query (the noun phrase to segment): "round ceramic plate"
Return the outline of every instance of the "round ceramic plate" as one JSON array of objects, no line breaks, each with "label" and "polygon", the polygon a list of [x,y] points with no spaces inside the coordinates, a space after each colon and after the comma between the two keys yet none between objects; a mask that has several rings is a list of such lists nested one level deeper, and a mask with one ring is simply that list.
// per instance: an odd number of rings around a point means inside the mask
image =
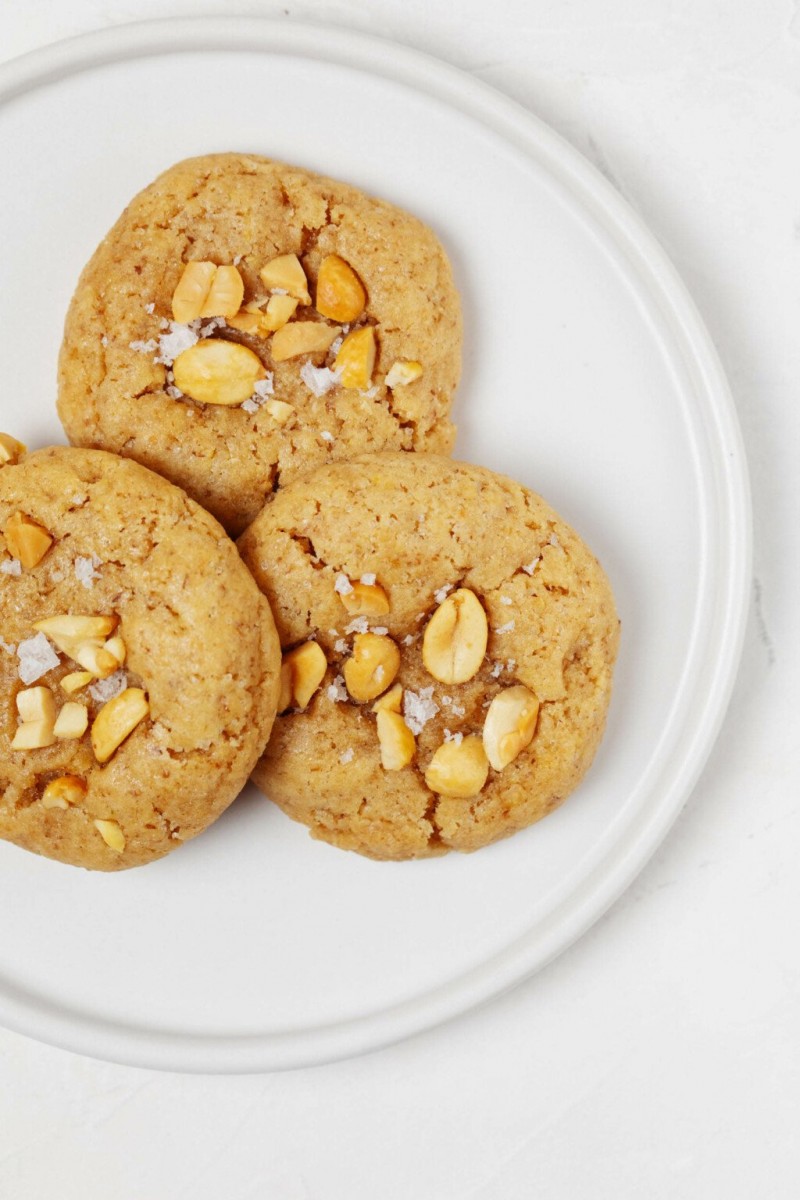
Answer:
[{"label": "round ceramic plate", "polygon": [[0,425],[35,447],[64,440],[54,409],[56,360],[64,314],[80,269],[130,197],[168,165],[186,156],[229,149],[257,152],[340,177],[411,210],[435,228],[451,255],[465,310],[465,370],[456,405],[459,456],[510,474],[540,492],[588,539],[612,578],[622,619],[622,646],[607,734],[591,773],[567,804],[539,825],[475,855],[400,864],[377,864],[318,843],[250,788],[212,829],[164,861],[115,877],[78,871],[0,844],[0,1022],[35,1037],[95,1056],[142,1065],[194,1071],[250,1071],[314,1063],[380,1046],[460,1013],[527,976],[574,941],[632,881],[684,804],[720,726],[738,659],[747,591],[750,528],[745,462],[731,402],[713,347],[685,291],[658,245],[616,193],[580,156],[525,110],[452,68],[394,45],[338,31],[253,20],[210,19],[129,26],[69,41],[8,64],[0,72],[0,227],[6,230],[0,308]]}]

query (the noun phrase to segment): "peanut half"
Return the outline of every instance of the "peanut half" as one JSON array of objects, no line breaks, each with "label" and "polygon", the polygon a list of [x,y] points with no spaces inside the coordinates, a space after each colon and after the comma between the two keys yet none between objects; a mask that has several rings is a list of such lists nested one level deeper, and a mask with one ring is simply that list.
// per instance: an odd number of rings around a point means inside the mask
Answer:
[{"label": "peanut half", "polygon": [[225,407],[239,406],[253,395],[255,384],[266,377],[266,371],[258,356],[250,349],[235,342],[212,338],[201,340],[178,355],[173,365],[175,385],[183,393],[198,402]]},{"label": "peanut half", "polygon": [[57,739],[66,740],[80,739],[86,731],[88,724],[88,711],[85,705],[71,701],[64,704],[59,713],[54,726],[53,732]]},{"label": "peanut half", "polygon": [[497,772],[508,766],[533,740],[539,710],[539,701],[532,691],[522,685],[516,685],[502,691],[495,696],[487,711],[483,731],[483,743],[489,763]]},{"label": "peanut half", "polygon": [[182,323],[188,323],[197,319],[218,316],[228,318],[236,315],[241,305],[244,293],[244,284],[238,269],[233,265],[218,266],[209,261],[193,261],[186,264],[172,297],[172,310],[174,321]]},{"label": "peanut half", "polygon": [[96,819],[92,822],[106,844],[117,853],[121,853],[125,850],[126,841],[121,828],[118,823],[112,820],[102,819]]},{"label": "peanut half", "polygon": [[462,588],[449,595],[439,606],[426,626],[423,638],[422,656],[425,667],[436,680],[449,684],[466,682],[476,674],[482,664],[488,641],[488,624],[486,614],[477,596],[471,590]]},{"label": "peanut half", "polygon": [[56,808],[66,810],[72,805],[80,804],[87,794],[87,784],[81,777],[73,775],[66,775],[57,778],[48,783],[43,792],[41,802],[45,809]]},{"label": "peanut half", "polygon": [[343,665],[343,676],[349,693],[357,702],[367,702],[375,699],[393,683],[400,666],[400,651],[394,641],[387,636],[373,633],[356,634],[352,654]]},{"label": "peanut half", "polygon": [[55,742],[54,726],[56,717],[55,700],[50,688],[44,685],[21,690],[16,696],[16,706],[21,722],[18,726],[11,744],[12,750],[30,750],[48,747]]},{"label": "peanut half", "polygon": [[480,793],[488,775],[489,764],[480,738],[472,735],[466,737],[460,742],[453,741],[444,743],[436,750],[425,773],[425,782],[430,789],[440,795],[456,798],[469,798]]},{"label": "peanut half", "polygon": [[274,334],[271,343],[271,352],[274,362],[281,362],[302,355],[327,351],[339,332],[337,327],[314,321],[296,321],[285,325]]}]

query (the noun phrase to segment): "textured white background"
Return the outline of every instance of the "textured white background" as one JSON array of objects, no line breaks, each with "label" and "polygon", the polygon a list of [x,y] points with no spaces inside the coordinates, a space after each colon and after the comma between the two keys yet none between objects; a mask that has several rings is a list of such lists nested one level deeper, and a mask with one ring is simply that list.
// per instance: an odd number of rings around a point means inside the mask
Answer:
[{"label": "textured white background", "polygon": [[[800,1192],[800,724],[800,645],[797,597],[800,593],[800,23],[797,4],[776,0],[350,0],[273,3],[239,0],[234,11],[363,29],[436,54],[501,88],[542,117],[594,161],[647,221],[684,276],[715,338],[733,387],[751,463],[756,533],[753,603],[740,679],[720,740],[687,808],[658,854],[620,903],[581,942],[538,977],[482,1011],[397,1047],[350,1062],[290,1074],[235,1078],[174,1076],[99,1064],[0,1031],[0,1196],[5,1200],[484,1200],[794,1199]],[[0,60],[65,36],[131,19],[220,12],[211,0],[0,0]]]}]

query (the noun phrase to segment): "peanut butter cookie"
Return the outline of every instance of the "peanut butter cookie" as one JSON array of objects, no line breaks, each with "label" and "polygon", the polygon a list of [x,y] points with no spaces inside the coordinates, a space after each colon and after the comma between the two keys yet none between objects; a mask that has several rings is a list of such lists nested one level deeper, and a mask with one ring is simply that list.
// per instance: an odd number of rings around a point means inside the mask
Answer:
[{"label": "peanut butter cookie", "polygon": [[536,822],[560,804],[584,776],[600,740],[610,697],[619,626],[609,580],[577,534],[538,496],[510,479],[438,456],[381,454],[323,468],[279,490],[239,541],[241,554],[271,604],[284,652],[278,719],[270,742],[252,777],[263,791],[318,838],[377,859],[398,859],[476,849]]},{"label": "peanut butter cookie", "polygon": [[221,526],[180,490],[136,463],[103,452],[56,447],[24,457],[22,446],[0,439],[0,836],[36,853],[88,868],[115,870],[156,860],[210,825],[237,795],[264,746],[276,713],[281,652],[270,611]]},{"label": "peanut butter cookie", "polygon": [[244,529],[278,485],[325,463],[383,449],[450,452],[455,431],[447,415],[460,372],[461,312],[447,257],[433,232],[414,217],[351,186],[263,158],[239,154],[216,154],[184,161],[169,169],[132,201],[84,269],[67,316],[59,370],[59,414],[72,444],[110,450],[138,461],[181,486],[234,533]]}]

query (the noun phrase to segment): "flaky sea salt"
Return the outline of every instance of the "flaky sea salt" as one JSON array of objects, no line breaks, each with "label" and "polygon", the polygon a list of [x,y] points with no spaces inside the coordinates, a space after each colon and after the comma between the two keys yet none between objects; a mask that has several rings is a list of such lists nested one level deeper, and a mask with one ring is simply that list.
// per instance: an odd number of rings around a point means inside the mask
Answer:
[{"label": "flaky sea salt", "polygon": [[540,556],[536,556],[529,564],[522,565],[522,570],[529,575],[533,574],[536,567],[540,561]]},{"label": "flaky sea salt", "polygon": [[369,624],[367,616],[358,616],[345,627],[345,633],[367,633],[369,629]]},{"label": "flaky sea salt", "polygon": [[463,740],[463,733],[459,732],[451,732],[449,729],[445,728],[443,732],[444,740],[446,742],[451,742],[459,746]]},{"label": "flaky sea salt", "polygon": [[22,569],[21,562],[15,558],[8,558],[0,562],[0,572],[13,576],[17,576],[21,575]]},{"label": "flaky sea salt", "polygon": [[512,631],[515,626],[515,622],[513,619],[508,622],[494,629],[494,633],[499,634],[504,634]]},{"label": "flaky sea salt", "polygon": [[272,372],[267,372],[262,380],[257,381],[254,386],[254,396],[261,399],[262,401],[274,394],[274,377]]},{"label": "flaky sea salt", "polygon": [[119,669],[111,675],[90,685],[89,692],[93,699],[99,703],[105,703],[123,692],[128,687],[128,681],[126,673]]},{"label": "flaky sea salt", "polygon": [[445,584],[434,593],[434,598],[438,604],[442,603],[453,588],[454,584]]},{"label": "flaky sea salt", "polygon": [[334,588],[335,592],[343,595],[351,593],[354,590],[352,584],[347,575],[343,573],[339,573],[336,578]]},{"label": "flaky sea salt", "polygon": [[495,662],[492,667],[490,671],[490,675],[494,678],[498,678],[503,670],[503,664],[500,662]]},{"label": "flaky sea salt", "polygon": [[333,342],[329,348],[329,354],[334,358],[338,353],[344,340],[342,336],[338,336]]},{"label": "flaky sea salt", "polygon": [[33,637],[21,641],[16,651],[19,662],[18,675],[24,684],[31,684],[59,665],[59,657],[44,634],[40,632]]},{"label": "flaky sea salt", "polygon": [[168,321],[167,325],[168,331],[160,335],[157,345],[153,344],[153,350],[158,350],[159,352],[154,361],[171,367],[175,359],[183,352],[196,344],[199,339],[198,332],[192,325],[179,323],[174,321]]},{"label": "flaky sea salt", "polygon": [[347,748],[340,756],[339,760],[342,765],[346,765],[352,761],[354,757],[354,750],[351,748]]},{"label": "flaky sea salt", "polygon": [[348,642],[343,638],[339,638],[334,644],[334,651],[339,654],[343,654],[347,652],[348,648]]},{"label": "flaky sea salt", "polygon": [[5,641],[0,635],[0,648],[6,652],[10,654],[16,654],[16,644]]},{"label": "flaky sea salt", "polygon": [[341,702],[345,702],[348,698],[348,693],[345,684],[344,677],[340,674],[335,677],[332,684],[327,687],[326,692],[329,700],[334,703]]},{"label": "flaky sea salt", "polygon": [[560,543],[555,533],[551,533],[547,543],[555,547],[560,548]]},{"label": "flaky sea salt", "polygon": [[253,414],[258,412],[261,406],[258,402],[251,398],[249,398],[242,402],[241,407],[246,413]]},{"label": "flaky sea salt", "polygon": [[453,703],[451,709],[453,715],[459,717],[463,717],[465,714],[465,708],[459,704]]},{"label": "flaky sea salt", "polygon": [[104,348],[108,346],[108,339],[107,335],[103,335],[100,340],[101,340],[101,344]]},{"label": "flaky sea salt", "polygon": [[332,445],[335,440],[334,435],[327,430],[322,430],[320,434],[321,438]]},{"label": "flaky sea salt", "polygon": [[320,397],[325,395],[339,384],[340,373],[328,367],[315,367],[309,359],[302,366],[299,373],[302,380],[315,397]]},{"label": "flaky sea salt", "polygon": [[418,735],[424,727],[440,710],[439,706],[433,699],[433,685],[416,692],[406,688],[403,697],[403,713],[406,723],[414,735]]},{"label": "flaky sea salt", "polygon": [[145,310],[148,314],[152,314],[155,309],[155,302],[151,302],[145,305]]},{"label": "flaky sea salt", "polygon": [[512,598],[505,596],[500,596],[500,603],[506,606],[512,606],[513,602]]},{"label": "flaky sea salt", "polygon": [[102,562],[95,554],[88,557],[82,556],[77,556],[73,564],[74,573],[79,582],[87,589],[92,589],[95,580],[99,579],[100,575],[97,569],[102,566]]},{"label": "flaky sea salt", "polygon": [[148,354],[156,353],[154,352],[159,349],[159,342],[154,339],[145,340],[134,340],[129,343],[129,347],[132,351]]},{"label": "flaky sea salt", "polygon": [[372,572],[361,574],[360,581],[361,583],[368,586],[373,586],[376,582],[376,573]]},{"label": "flaky sea salt", "polygon": [[384,636],[388,634],[388,627],[382,626],[375,626],[372,630],[373,633],[379,636]]},{"label": "flaky sea salt", "polygon": [[233,265],[238,267],[239,263],[243,260],[243,254],[239,252],[233,259]]}]

